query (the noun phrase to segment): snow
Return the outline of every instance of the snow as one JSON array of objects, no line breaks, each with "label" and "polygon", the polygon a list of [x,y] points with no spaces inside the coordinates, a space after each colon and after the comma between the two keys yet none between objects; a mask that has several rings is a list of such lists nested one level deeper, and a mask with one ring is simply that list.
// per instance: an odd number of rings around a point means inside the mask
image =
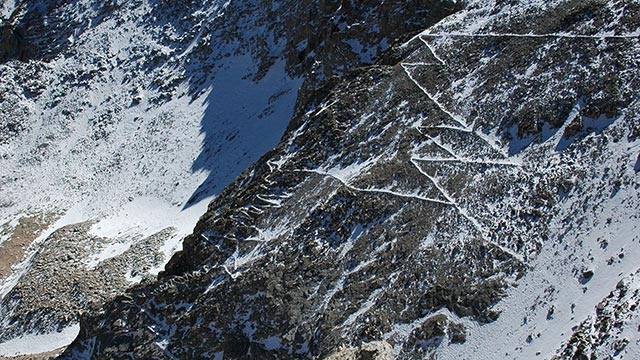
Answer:
[{"label": "snow", "polygon": [[16,6],[16,0],[3,0],[2,4],[0,8],[0,23],[6,19],[9,19],[13,11],[15,10]]},{"label": "snow", "polygon": [[[128,231],[133,230],[138,234],[145,237],[149,236],[163,228],[167,222],[167,219],[179,214],[179,208],[169,206],[158,199],[143,197],[134,200],[124,205],[120,212],[102,219],[91,228],[90,234],[103,237],[118,237],[124,235]],[[168,210],[172,215],[167,214]]]},{"label": "snow", "polygon": [[[167,228],[175,228],[175,234],[161,247],[167,261],[180,247],[182,238],[190,233],[211,200],[241,172],[278,143],[292,114],[301,80],[287,75],[284,60],[276,60],[261,79],[255,79],[256,59],[239,50],[239,43],[209,44],[221,58],[202,86],[202,90],[196,98],[188,95],[190,84],[184,79],[164,102],[154,103],[159,94],[157,81],[167,81],[181,72],[200,71],[202,64],[182,60],[204,42],[214,42],[202,23],[191,41],[176,48],[162,44],[148,28],[141,32],[137,22],[153,9],[143,2],[132,9],[135,15],[120,19],[108,18],[82,33],[73,35],[74,56],[59,56],[48,65],[43,78],[51,81],[39,97],[22,99],[31,112],[23,121],[28,129],[7,144],[0,144],[2,178],[0,196],[9,205],[0,207],[0,224],[14,221],[26,213],[60,213],[65,224],[93,221],[91,234],[111,239],[112,243],[87,260],[91,266],[126,251],[135,241]],[[156,54],[175,61],[146,71],[138,59],[138,52],[147,48]],[[214,3],[193,16],[209,22],[219,21],[229,2]],[[69,86],[62,78],[79,72],[96,74],[86,79],[86,86]],[[54,231],[62,226],[60,221],[34,243],[34,250]],[[110,119],[103,128],[105,134],[95,134],[95,122]],[[28,256],[19,269],[28,270]],[[0,289],[9,290],[13,285],[4,282]],[[34,151],[46,152],[35,159]],[[18,272],[12,278],[12,282],[24,272]],[[3,3],[3,9],[10,5],[11,1]],[[175,68],[176,61],[185,68]],[[246,33],[247,39],[256,34]],[[277,205],[278,199],[270,199]]]},{"label": "snow", "polygon": [[[87,260],[87,268],[91,270],[95,269],[98,264],[104,261],[118,256],[124,253],[129,250],[133,243],[138,238],[129,238],[128,241],[120,242],[115,242],[111,244],[104,249]],[[128,280],[132,280],[136,278],[133,277],[127,277]]]},{"label": "snow", "polygon": [[0,356],[11,356],[37,354],[48,352],[67,346],[76,338],[80,330],[80,324],[75,324],[65,328],[61,331],[47,334],[27,334],[17,338],[0,343]]},{"label": "snow", "polygon": [[[168,228],[175,230],[160,249],[167,259],[181,247],[181,238],[190,233],[209,202],[244,169],[277,144],[291,116],[301,79],[292,79],[286,74],[284,61],[277,60],[259,80],[254,79],[255,59],[227,44],[215,49],[215,55],[233,54],[217,63],[198,98],[187,96],[189,85],[183,82],[161,106],[152,102],[157,93],[153,80],[167,78],[180,70],[167,65],[133,80],[121,69],[120,63],[130,61],[138,46],[156,41],[148,34],[139,31],[132,20],[119,24],[109,20],[96,26],[93,33],[72,35],[68,41],[88,58],[57,58],[48,69],[52,82],[40,101],[24,100],[31,113],[25,121],[31,129],[9,144],[0,145],[0,166],[7,177],[21,180],[1,184],[0,197],[13,203],[0,209],[0,223],[14,224],[25,212],[42,211],[62,214],[61,218],[38,238],[12,276],[0,285],[0,296],[6,295],[30,266],[29,261],[48,236],[65,225],[93,221],[90,234],[112,240],[87,259],[89,269],[128,250],[135,242]],[[502,314],[496,322],[484,325],[459,318],[444,308],[410,324],[396,324],[384,338],[407,338],[414,328],[438,313],[465,324],[470,333],[465,344],[440,348],[443,358],[481,358],[510,357],[525,359],[552,356],[575,326],[593,314],[595,305],[624,277],[637,270],[638,246],[637,191],[627,186],[601,202],[597,213],[587,214],[583,225],[568,230],[561,220],[572,213],[577,201],[565,203],[553,223],[554,235],[565,247],[551,240],[544,247],[522,280],[496,308]],[[559,156],[574,139],[563,139],[563,129],[544,128],[543,139],[549,143],[529,147],[533,139],[514,140],[508,150],[497,135],[476,129],[463,108],[450,105],[414,76],[416,68],[430,66],[446,68],[448,59],[438,51],[452,38],[476,38],[623,39],[636,38],[638,32],[617,35],[607,30],[595,35],[564,33],[535,34],[498,33],[487,30],[492,1],[471,1],[470,10],[457,14],[411,40],[420,40],[431,55],[423,62],[401,63],[408,80],[447,116],[448,123],[431,126],[432,130],[457,131],[480,138],[490,148],[503,156],[499,159],[472,158],[458,152],[438,136],[423,136],[448,154],[441,157],[411,156],[410,162],[424,177],[425,184],[434,186],[443,199],[428,198],[417,193],[395,191],[391,188],[354,187],[355,180],[380,161],[381,157],[341,167],[297,170],[332,179],[352,191],[389,195],[444,205],[454,209],[491,242],[483,225],[455,194],[447,192],[439,175],[430,175],[422,169],[421,162],[480,164],[511,167],[520,172],[527,153],[542,146],[556,146],[549,156]],[[222,266],[232,280],[242,275],[242,268],[265,256],[263,245],[293,229],[297,220],[281,217],[266,227],[256,228],[256,235],[244,240],[260,242],[250,251],[241,255],[239,249]],[[29,351],[48,351],[67,344],[78,334],[77,325],[54,334],[28,335],[0,344],[0,355]],[[98,52],[114,69],[108,71],[109,79],[96,79],[80,90],[70,89],[59,106],[49,107],[48,101],[60,98],[60,80],[66,73],[95,71],[98,67],[89,61]],[[203,26],[182,50],[156,44],[157,54],[187,62],[201,43],[215,41]],[[101,111],[123,108],[115,122],[107,125],[108,135],[98,141],[92,140],[91,123]],[[286,207],[287,196],[259,195],[255,198],[265,204],[255,204],[246,211],[262,212],[264,207]],[[342,325],[351,326],[373,306],[384,289],[377,289]],[[471,76],[451,85],[460,88],[454,100],[464,102],[480,84]],[[231,1],[220,2],[194,16],[210,19],[218,19]],[[360,54],[362,62],[370,62],[377,50],[367,49],[355,39],[344,44]],[[518,9],[506,5],[495,16],[547,6],[546,1],[531,1]],[[586,285],[576,280],[575,266],[582,264],[596,273]],[[339,250],[344,257],[365,229],[356,226],[350,238]],[[618,119],[585,120],[585,125],[596,127],[599,133]],[[343,286],[346,275],[325,296],[324,307]],[[267,350],[282,348],[279,337],[262,340]],[[308,115],[319,116],[339,101],[327,101]],[[34,160],[34,151],[51,139],[46,155]],[[230,278],[222,275],[209,284],[208,292]],[[4,1],[1,16],[6,17],[16,2]],[[580,114],[581,103],[576,104],[564,126]],[[366,126],[374,113],[363,115],[356,127]],[[526,78],[539,71],[534,63],[523,73]],[[132,276],[130,272],[124,275],[130,282],[139,282],[143,275]],[[280,168],[290,157],[267,163]],[[420,246],[428,246],[435,241],[435,236],[426,237]],[[517,259],[522,257],[497,243],[493,243]],[[164,350],[169,344],[166,336],[156,343]],[[605,250],[598,243],[601,238],[611,239]],[[306,122],[295,132],[292,139],[305,132]],[[167,332],[166,324],[157,321],[160,334]],[[623,142],[624,152],[639,146]],[[628,155],[638,169],[637,152]],[[616,167],[620,164],[613,160],[600,166]],[[62,115],[68,110],[75,114],[69,119]],[[306,49],[306,42],[299,43],[298,51]],[[603,224],[604,218],[614,219],[611,224]],[[618,259],[614,265],[606,263],[613,257]],[[150,10],[142,7],[136,17]],[[271,46],[270,53],[277,54],[277,46]],[[129,107],[130,97],[139,104]],[[524,341],[533,333],[534,341]],[[637,341],[637,333],[628,336]]]},{"label": "snow", "polygon": [[353,52],[359,55],[361,63],[366,64],[372,64],[374,61],[377,54],[377,50],[375,47],[371,47],[367,48],[361,42],[356,39],[350,39],[346,40],[343,40],[343,43],[348,44]]},{"label": "snow", "polygon": [[338,175],[334,173],[326,172],[319,170],[301,170],[301,171],[330,177],[340,182],[344,186],[354,191],[369,193],[375,193],[386,194],[404,198],[416,199],[418,200],[446,205],[451,205],[450,202],[432,198],[425,197],[417,194],[411,193],[403,193],[386,189],[376,188],[362,188],[356,187],[350,184],[344,179]]},{"label": "snow", "polygon": [[637,34],[634,33],[615,35],[608,33],[604,33],[596,35],[571,34],[569,33],[554,33],[538,34],[528,33],[524,34],[512,33],[475,33],[455,32],[429,33],[428,31],[419,35],[419,37],[495,37],[504,37],[527,38],[562,38],[585,39],[603,40],[606,39],[633,39],[637,38]]},{"label": "snow", "polygon": [[286,74],[284,61],[278,60],[258,82],[248,79],[251,69],[255,69],[257,64],[247,55],[239,55],[224,60],[220,66],[220,70],[210,85],[212,89],[206,100],[207,111],[203,115],[202,129],[206,136],[205,141],[207,148],[216,151],[216,157],[212,159],[211,155],[203,151],[194,162],[194,170],[204,169],[210,172],[208,181],[213,181],[207,186],[221,192],[223,186],[229,183],[263,154],[276,146],[285,130],[293,111],[297,95],[297,90],[301,84],[301,79],[292,79]]},{"label": "snow", "polygon": [[371,293],[369,297],[359,309],[355,312],[349,315],[349,317],[339,326],[342,327],[349,326],[353,325],[358,318],[363,314],[370,310],[376,303],[383,291],[386,287],[385,288],[377,289]]},{"label": "snow", "polygon": [[443,59],[439,57],[434,49],[424,37],[420,37],[420,39],[428,48],[434,57],[439,63],[441,65],[446,65],[446,63]]},{"label": "snow", "polygon": [[[502,313],[496,322],[480,326],[471,324],[466,344],[462,345],[451,345],[441,350],[442,358],[450,359],[492,358],[497,353],[500,357],[517,359],[551,358],[573,332],[573,327],[594,316],[596,305],[612,291],[620,280],[638,271],[637,259],[640,255],[640,225],[637,212],[640,204],[637,191],[632,184],[617,191],[614,195],[602,194],[592,210],[586,212],[584,218],[573,218],[571,228],[564,223],[564,219],[574,217],[575,207],[582,208],[583,197],[574,195],[562,208],[551,224],[554,234],[546,244],[525,275],[495,308]],[[624,142],[615,145],[614,153],[624,158],[633,145]],[[592,270],[595,275],[587,282],[580,282],[579,275],[585,270]],[[616,156],[609,161],[598,164],[596,168],[603,169],[617,166]],[[633,169],[628,166],[627,175],[632,176]],[[601,239],[607,239],[607,247],[602,246]],[[525,341],[531,335],[532,341]]]},{"label": "snow", "polygon": [[258,343],[261,343],[267,351],[281,349],[282,347],[281,339],[279,337],[273,336],[268,338],[258,341]]},{"label": "snow", "polygon": [[[595,306],[613,290],[618,282],[638,270],[640,232],[637,212],[640,207],[637,190],[637,174],[636,183],[605,194],[599,194],[595,191],[571,196],[571,201],[563,204],[559,214],[554,216],[551,239],[533,261],[524,278],[520,279],[495,309],[502,313],[496,322],[483,325],[445,313],[448,318],[463,322],[468,330],[466,344],[441,344],[436,356],[443,359],[510,358],[518,359],[551,358],[573,332],[573,327],[595,316]],[[423,62],[416,61],[401,64],[409,80],[451,119],[456,122],[429,127],[433,129],[456,131],[479,137],[502,157],[498,159],[477,159],[459,154],[438,136],[430,136],[420,130],[420,122],[414,125],[417,130],[446,153],[439,156],[412,156],[411,161],[420,171],[420,161],[474,163],[512,167],[513,171],[527,171],[532,165],[528,156],[533,152],[544,152],[550,162],[561,163],[562,155],[578,137],[564,138],[564,128],[581,113],[583,98],[577,102],[561,128],[552,130],[548,124],[544,125],[540,143],[534,143],[534,138],[517,139],[515,127],[510,130],[513,138],[508,149],[502,146],[501,136],[476,129],[464,117],[470,107],[465,104],[472,96],[475,87],[480,86],[474,71],[451,85],[450,91],[432,92],[413,75],[419,67],[446,66],[448,59],[437,51],[443,45],[450,46],[451,38],[517,38],[578,39],[599,41],[607,39],[635,39],[637,31],[622,34],[604,30],[594,35],[575,33],[522,34],[493,32],[489,30],[494,18],[509,18],[514,11],[535,13],[535,7],[556,6],[553,2],[534,1],[511,8],[495,9],[492,1],[472,1],[466,10],[454,15],[411,39],[406,44],[419,39],[426,47]],[[640,163],[633,150],[636,145],[621,140],[620,144],[610,145],[610,160],[603,163],[593,164],[590,158],[583,161],[598,169],[598,177],[610,169],[620,169],[623,164],[630,162],[625,179],[633,178],[634,163]],[[597,119],[580,118],[589,136],[611,136],[622,119],[601,117]],[[482,226],[439,185],[437,177],[423,173],[461,214],[466,217],[484,234]],[[408,336],[426,317],[413,324],[399,325],[384,338]],[[637,324],[625,327],[626,335],[637,351]],[[580,282],[577,275],[589,269],[596,273],[591,280],[584,284]],[[582,189],[596,189],[603,184],[590,184],[588,179],[573,179],[584,183]],[[534,63],[520,76],[529,77],[539,71]],[[598,205],[584,211],[582,202],[586,196],[591,197],[589,203]],[[442,101],[441,94],[454,95],[452,105]],[[598,242],[606,238],[610,243],[604,250]],[[586,213],[584,218],[577,218],[574,213]],[[563,222],[565,218],[572,219],[570,226]],[[502,248],[519,259],[519,255]]]},{"label": "snow", "polygon": [[[87,266],[92,269],[101,262],[119,255],[128,250],[133,243],[141,238],[145,238],[169,227],[175,229],[174,233],[164,244],[161,249],[167,261],[173,254],[181,249],[181,239],[191,233],[198,219],[205,211],[211,197],[206,198],[195,205],[185,209],[168,203],[159,198],[142,197],[133,200],[127,204],[117,213],[101,219],[94,224],[89,231],[90,235],[113,239],[114,241],[91,258],[87,260]],[[156,273],[162,269],[153,269],[151,273]]]},{"label": "snow", "polygon": [[[259,66],[261,54],[240,41],[231,41],[220,33],[230,30],[221,23],[230,1],[211,2],[198,12],[179,20],[182,28],[177,32],[170,21],[157,27],[138,22],[163,20],[152,16],[158,9],[146,2],[125,4],[121,14],[110,14],[91,23],[96,14],[77,14],[83,6],[69,5],[68,15],[89,23],[85,30],[67,34],[72,52],[53,59],[43,66],[41,81],[46,85],[41,95],[19,99],[28,112],[18,114],[26,129],[8,142],[0,144],[0,224],[11,226],[25,214],[54,214],[60,218],[37,238],[8,278],[0,282],[0,296],[4,297],[31,268],[31,261],[52,233],[69,224],[91,223],[89,233],[98,242],[83,244],[94,253],[83,259],[88,272],[105,261],[121,255],[144,239],[161,231],[168,235],[159,249],[165,260],[144,274],[125,266],[119,274],[132,284],[161,271],[173,254],[181,249],[184,237],[191,233],[210,202],[243,171],[279,142],[291,118],[302,79],[290,77],[285,68],[285,60],[273,56],[282,54],[282,46],[256,28],[234,28],[239,39],[255,39],[266,35],[269,46],[269,67]],[[236,255],[229,267],[239,277],[243,265],[262,256],[259,246],[253,253]],[[282,225],[259,232],[259,239],[266,241],[289,229]],[[258,199],[272,207],[279,207],[286,199],[286,195],[276,198],[265,195]],[[10,78],[19,71],[10,64],[0,64]],[[2,3],[2,16],[15,2],[6,1]],[[13,84],[17,94],[22,94],[21,84]],[[211,56],[201,57],[203,49],[212,52]],[[258,77],[257,69],[265,70]]]},{"label": "snow", "polygon": [[[410,69],[416,66],[423,66],[422,63],[418,63],[418,65],[411,63],[402,63],[401,65],[408,77],[439,109],[449,117],[461,125],[465,130],[470,131],[469,125],[467,123],[463,118],[455,114],[450,111],[441,103],[436,99],[434,95],[429,92],[424,86],[419,83],[411,73]],[[431,47],[428,48],[431,49]]]}]

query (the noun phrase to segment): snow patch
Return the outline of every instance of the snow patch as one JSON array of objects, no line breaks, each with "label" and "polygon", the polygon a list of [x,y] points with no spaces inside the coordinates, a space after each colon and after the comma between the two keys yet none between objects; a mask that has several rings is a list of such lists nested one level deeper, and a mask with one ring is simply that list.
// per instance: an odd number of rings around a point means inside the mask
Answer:
[{"label": "snow patch", "polygon": [[[175,229],[173,236],[168,239],[161,248],[166,260],[181,248],[181,240],[192,231],[201,214],[205,212],[211,197],[203,199],[197,203],[185,209],[157,198],[143,197],[133,200],[124,206],[120,212],[100,220],[92,226],[89,233],[95,236],[114,239],[114,241],[87,261],[88,268],[93,268],[103,261],[120,255],[128,250],[137,240],[148,237],[170,227]],[[152,269],[152,273],[158,273],[161,269]]]},{"label": "snow patch", "polygon": [[65,328],[61,331],[47,334],[29,334],[0,343],[0,356],[6,356],[27,355],[38,354],[48,352],[68,346],[78,336],[80,329],[80,324],[75,324]]}]

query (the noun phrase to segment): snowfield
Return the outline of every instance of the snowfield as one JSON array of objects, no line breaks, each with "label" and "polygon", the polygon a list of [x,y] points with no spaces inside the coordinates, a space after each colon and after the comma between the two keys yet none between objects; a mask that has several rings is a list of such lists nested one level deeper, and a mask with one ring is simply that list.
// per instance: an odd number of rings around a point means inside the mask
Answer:
[{"label": "snowfield", "polygon": [[[196,98],[189,96],[189,83],[179,83],[159,106],[152,102],[159,96],[164,96],[153,83],[158,75],[172,71],[173,64],[159,67],[152,74],[124,69],[118,64],[136,61],[138,48],[158,47],[158,51],[173,57],[177,50],[157,45],[156,34],[137,31],[139,19],[151,9],[141,5],[129,19],[122,24],[107,20],[74,37],[73,45],[79,51],[73,56],[60,56],[47,65],[40,77],[48,82],[44,92],[35,98],[23,97],[19,103],[28,109],[28,116],[20,120],[27,124],[26,129],[8,142],[0,144],[2,174],[0,224],[8,229],[12,221],[29,214],[50,213],[65,220],[52,225],[45,233],[50,234],[62,225],[87,221],[96,221],[93,232],[97,236],[114,237],[123,235],[145,237],[167,227],[177,227],[176,239],[190,233],[211,199],[247,167],[278,142],[292,114],[300,80],[290,78],[284,71],[282,63],[276,65],[258,81],[250,77],[257,67],[255,60],[244,54],[237,54],[219,62]],[[78,72],[93,74],[76,86],[72,86],[63,80]],[[208,16],[222,15],[225,7],[215,3],[207,12]],[[166,245],[167,260],[180,245],[175,241]],[[177,59],[186,56],[201,39],[196,38]],[[196,64],[187,65],[173,70],[184,72],[183,79]],[[231,44],[217,50],[223,54],[232,53],[236,46]],[[9,64],[0,66],[7,76],[16,72]]]},{"label": "snowfield", "polygon": [[[136,244],[165,229],[172,231],[160,248],[163,260],[148,270],[147,274],[120,274],[130,282],[140,282],[144,276],[156,276],[175,252],[180,250],[183,238],[191,232],[212,199],[245,169],[278,143],[292,115],[301,80],[293,78],[284,71],[284,60],[279,60],[257,78],[259,60],[240,47],[241,43],[223,38],[219,32],[225,25],[222,17],[229,2],[214,2],[192,14],[192,28],[183,33],[167,19],[167,24],[143,26],[139,22],[155,17],[156,8],[148,2],[126,5],[131,8],[116,16],[101,17],[99,8],[88,0],[61,7],[64,19],[73,18],[84,25],[81,31],[71,29],[63,51],[48,62],[39,64],[39,72],[32,72],[31,65],[13,61],[0,65],[2,89],[16,105],[3,115],[3,121],[20,123],[19,131],[5,141],[0,142],[0,246],[12,236],[19,219],[36,214],[47,214],[54,220],[34,238],[20,262],[13,264],[13,273],[0,281],[0,295],[3,299],[28,273],[51,235],[69,225],[93,223],[86,237],[103,239],[100,244],[87,243],[85,247],[94,251],[81,260],[87,271],[97,271],[99,265],[122,256]],[[16,339],[0,344],[13,351],[29,341]],[[216,52],[209,57],[193,56],[206,45]],[[2,16],[6,19],[15,6],[9,1],[3,3]],[[24,89],[21,77],[37,88],[35,97]],[[64,338],[71,338],[69,330],[54,343],[59,347]],[[13,315],[10,309],[0,315],[7,322]],[[256,29],[248,29],[244,36],[257,36]],[[205,64],[218,57],[214,69]],[[274,53],[282,44],[272,44]],[[47,330],[33,329],[36,334]]]}]

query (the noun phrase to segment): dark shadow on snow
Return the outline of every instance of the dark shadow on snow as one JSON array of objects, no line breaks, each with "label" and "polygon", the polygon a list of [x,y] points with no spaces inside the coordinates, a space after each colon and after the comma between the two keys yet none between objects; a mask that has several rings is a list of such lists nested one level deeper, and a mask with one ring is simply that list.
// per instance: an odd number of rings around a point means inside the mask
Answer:
[{"label": "dark shadow on snow", "polygon": [[[568,136],[565,130],[555,146],[555,151],[559,152],[563,152],[569,148],[575,142],[584,139],[590,135],[599,135],[619,118],[618,117],[608,118],[603,115],[597,119],[593,119],[579,115],[580,130]],[[517,134],[519,129],[515,125],[510,128],[507,136],[512,139],[509,143],[509,156],[513,156],[518,154],[533,144],[541,144],[547,142],[557,134],[564,127],[552,128],[549,123],[544,123],[539,133],[520,138]]]},{"label": "dark shadow on snow", "polygon": [[256,69],[255,65],[249,56],[233,56],[224,60],[218,71],[206,86],[210,90],[206,102],[206,110],[201,122],[201,132],[204,136],[201,152],[193,162],[192,172],[208,172],[208,177],[196,190],[185,205],[185,209],[208,197],[216,195],[246,169],[264,154],[277,145],[285,130],[293,113],[300,81],[292,79],[285,72],[283,63],[276,64],[258,81],[252,79],[247,69]]},{"label": "dark shadow on snow", "polygon": [[619,118],[615,117],[610,119],[603,115],[602,115],[597,119],[592,119],[583,116],[581,119],[582,129],[575,134],[570,136],[563,135],[562,137],[556,146],[555,150],[559,152],[563,152],[572,144],[576,141],[583,139],[592,134],[599,135]]}]

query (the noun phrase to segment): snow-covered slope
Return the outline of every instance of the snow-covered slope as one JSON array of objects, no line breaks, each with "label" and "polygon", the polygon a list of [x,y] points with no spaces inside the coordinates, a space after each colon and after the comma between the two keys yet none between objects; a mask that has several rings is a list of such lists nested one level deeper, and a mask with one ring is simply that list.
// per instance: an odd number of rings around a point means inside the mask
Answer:
[{"label": "snow-covered slope", "polygon": [[15,0],[6,0],[2,2],[0,14],[0,19],[4,20],[9,18],[11,14],[15,8],[16,4],[15,5]]},{"label": "snow-covered slope", "polygon": [[[3,196],[2,218],[11,219],[26,211],[35,212],[63,213],[74,206],[89,219],[109,213],[141,198],[154,198],[177,208],[189,208],[187,202],[201,183],[209,176],[211,183],[204,197],[213,195],[278,141],[292,113],[299,81],[289,78],[281,61],[259,80],[250,80],[257,67],[256,61],[242,53],[218,62],[197,97],[189,96],[190,84],[181,80],[190,74],[183,64],[198,39],[172,39],[171,18],[167,19],[166,29],[139,27],[140,18],[155,15],[151,4],[142,4],[114,14],[80,34],[68,38],[74,49],[44,64],[38,73],[32,73],[31,64],[9,63],[3,67],[6,91],[17,98],[17,106],[27,112],[26,117],[19,117],[21,130],[2,144]],[[213,21],[224,13],[223,5],[217,3],[204,11],[202,18]],[[42,87],[37,95],[24,94],[22,79],[30,77]],[[239,45],[232,43],[216,49],[216,57],[232,54]],[[72,13],[77,20],[90,22],[97,15]],[[208,158],[200,154],[214,152]],[[7,118],[13,115],[8,108]]]},{"label": "snow-covered slope", "polygon": [[637,99],[640,83],[639,4],[632,2],[572,1],[477,1],[464,2],[464,8],[391,47],[374,65],[343,74],[304,96],[281,143],[220,193],[156,282],[140,285],[83,318],[79,336],[63,358],[116,357],[134,351],[137,356],[155,358],[305,358],[322,357],[343,346],[358,348],[365,342],[387,342],[398,358],[589,358],[592,353],[600,357],[636,358],[638,354],[637,271],[640,170],[640,109]]},{"label": "snow-covered slope", "polygon": [[[49,235],[69,224],[92,222],[86,237],[78,239],[88,251],[72,258],[89,272],[104,260],[117,257],[136,244],[166,229],[156,251],[162,253],[144,272],[131,277],[128,268],[112,269],[115,284],[126,278],[139,282],[145,274],[154,275],[180,246],[180,240],[190,232],[212,198],[244,169],[277,143],[292,115],[300,80],[286,73],[284,59],[275,59],[258,80],[256,74],[262,60],[253,57],[235,41],[215,37],[227,26],[222,21],[227,3],[200,4],[188,22],[170,16],[172,9],[155,2],[123,3],[111,8],[101,2],[77,1],[46,10],[51,4],[21,4],[25,20],[35,16],[32,12],[43,11],[51,22],[82,25],[51,36],[50,41],[64,39],[43,48],[47,58],[41,62],[37,49],[33,59],[26,62],[11,61],[0,66],[3,99],[1,152],[0,221],[4,244],[9,247],[19,219],[40,214],[47,214],[50,222],[34,230],[33,241],[21,262],[13,264],[14,272],[2,280],[3,307],[0,311],[3,323],[0,339],[6,339],[26,331],[45,331],[57,323],[34,325],[42,319],[31,319],[27,324],[7,325],[39,308],[22,308],[15,303],[23,296],[38,296],[34,294],[16,292],[14,286],[41,281],[31,269],[47,252],[41,249],[49,242]],[[219,58],[196,86],[187,79],[206,67],[207,62],[191,55],[203,43],[204,31],[213,56]],[[257,29],[243,29],[242,36],[258,38]],[[109,291],[126,288],[125,284],[103,286]],[[271,44],[274,54],[283,53],[282,44]],[[59,282],[79,280],[61,273]],[[27,22],[25,33],[37,28]],[[143,24],[146,18],[152,25]]]},{"label": "snow-covered slope", "polygon": [[400,358],[610,358],[640,357],[638,268],[640,199],[640,43],[640,6],[637,2],[472,0],[466,1],[189,1],[180,4],[155,0],[97,2],[76,1],[3,2],[6,21],[0,39],[0,108],[0,275],[10,262],[14,270],[0,283],[0,355],[31,351],[23,346],[33,339],[55,339],[48,352],[81,329],[62,358],[316,358],[341,349],[352,355],[372,347]]},{"label": "snow-covered slope", "polygon": [[247,167],[276,145],[292,117],[297,99],[303,105],[312,91],[332,77],[376,60],[390,45],[460,8],[450,1],[391,3],[378,2],[270,1],[108,1],[82,0],[58,1],[2,1],[0,32],[0,281],[0,344],[8,344],[0,349],[13,349],[33,338],[52,337],[77,323],[78,314],[123,292],[129,286],[152,279],[177,250],[212,200]]}]

